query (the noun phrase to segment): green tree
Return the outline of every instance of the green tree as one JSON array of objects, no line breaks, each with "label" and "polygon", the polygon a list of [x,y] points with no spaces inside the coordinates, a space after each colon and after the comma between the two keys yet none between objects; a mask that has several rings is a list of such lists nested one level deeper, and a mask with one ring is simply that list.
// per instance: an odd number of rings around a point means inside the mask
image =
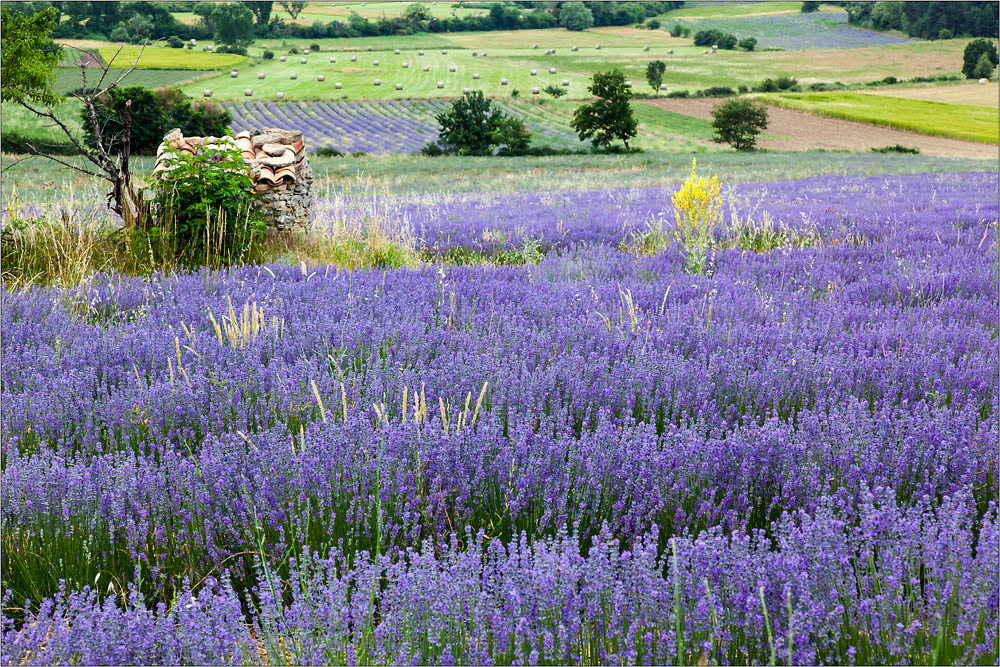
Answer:
[{"label": "green tree", "polygon": [[18,11],[7,12],[8,5],[0,6],[0,21],[3,27],[0,54],[0,88],[3,102],[28,103],[51,105],[58,103],[61,99],[52,90],[59,58],[58,50],[50,46],[49,35],[59,16],[59,10],[51,7],[28,18]]},{"label": "green tree", "polygon": [[560,8],[559,19],[560,25],[570,31],[582,31],[594,26],[594,18],[590,9],[585,6],[582,2],[567,2]]},{"label": "green tree", "polygon": [[768,116],[765,106],[757,104],[749,98],[732,98],[712,108],[711,113],[713,120],[713,126],[718,134],[712,139],[718,143],[727,143],[737,150],[746,151],[755,149],[758,135],[767,128]]},{"label": "green tree", "polygon": [[218,4],[211,15],[214,27],[215,41],[222,44],[233,47],[247,46],[253,42],[253,26],[254,16],[252,11],[242,4]]},{"label": "green tree", "polygon": [[416,25],[422,25],[423,22],[430,20],[432,16],[427,6],[420,3],[415,3],[407,6],[403,14],[403,18],[409,23]]},{"label": "green tree", "polygon": [[752,37],[748,37],[739,41],[738,44],[739,48],[749,52],[750,51],[754,51],[757,44],[757,39]]},{"label": "green tree", "polygon": [[986,39],[976,39],[969,42],[964,51],[962,72],[968,78],[981,78],[976,75],[976,69],[982,56],[986,55],[993,67],[998,64],[998,54],[997,47],[990,41]]},{"label": "green tree", "polygon": [[301,1],[291,2],[282,1],[280,4],[290,16],[292,20],[296,19],[300,13],[304,10],[306,3]]},{"label": "green tree", "polygon": [[269,21],[273,5],[273,1],[244,0],[243,4],[247,6],[252,11],[255,16],[256,25],[267,25]]},{"label": "green tree", "polygon": [[193,13],[201,18],[205,25],[210,30],[214,30],[214,27],[212,19],[212,14],[218,5],[213,2],[198,2],[193,8]]},{"label": "green tree", "polygon": [[974,78],[980,79],[984,78],[989,79],[993,76],[995,64],[991,60],[988,53],[983,53],[973,71]]},{"label": "green tree", "polygon": [[453,103],[451,109],[435,116],[439,126],[439,143],[444,151],[465,155],[487,155],[497,146],[503,146],[506,155],[525,151],[530,143],[530,135],[520,120],[506,117],[500,109],[493,107],[491,101],[485,97],[480,90],[466,93]]},{"label": "green tree", "polygon": [[880,1],[876,2],[871,12],[871,20],[872,26],[878,30],[904,30],[906,26],[906,17],[904,10],[903,3],[896,1]]},{"label": "green tree", "polygon": [[625,78],[621,71],[615,69],[609,72],[594,74],[593,81],[588,90],[599,99],[581,106],[575,110],[571,125],[582,141],[589,138],[594,147],[608,147],[615,139],[623,141],[625,148],[629,148],[629,139],[636,136],[638,123],[633,114],[629,101],[632,92],[625,86]]},{"label": "green tree", "polygon": [[817,1],[808,0],[802,3],[800,11],[803,13],[810,13],[818,11],[821,3]]},{"label": "green tree", "polygon": [[647,64],[646,73],[646,80],[654,91],[658,91],[663,81],[663,76],[666,69],[666,65],[663,61],[655,60]]}]

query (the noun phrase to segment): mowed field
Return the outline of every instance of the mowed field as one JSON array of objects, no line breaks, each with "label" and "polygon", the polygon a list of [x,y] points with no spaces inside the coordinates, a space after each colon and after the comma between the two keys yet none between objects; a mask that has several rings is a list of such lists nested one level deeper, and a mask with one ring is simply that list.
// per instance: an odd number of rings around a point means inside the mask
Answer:
[{"label": "mowed field", "polygon": [[946,85],[894,86],[881,89],[875,88],[865,92],[869,94],[953,104],[981,106],[997,108],[1000,97],[1000,89],[997,81],[991,81],[985,84],[981,84],[976,81],[969,81],[955,84]]}]

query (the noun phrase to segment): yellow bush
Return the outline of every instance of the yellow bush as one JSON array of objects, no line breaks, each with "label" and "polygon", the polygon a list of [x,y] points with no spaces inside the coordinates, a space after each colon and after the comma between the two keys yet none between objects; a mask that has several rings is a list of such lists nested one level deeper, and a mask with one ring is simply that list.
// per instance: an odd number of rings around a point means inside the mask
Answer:
[{"label": "yellow bush", "polygon": [[719,194],[719,187],[716,176],[709,178],[696,176],[696,160],[693,158],[691,174],[680,189],[672,197],[678,229],[675,233],[678,240],[688,249],[692,244],[706,245],[712,231],[721,216],[722,200]]}]

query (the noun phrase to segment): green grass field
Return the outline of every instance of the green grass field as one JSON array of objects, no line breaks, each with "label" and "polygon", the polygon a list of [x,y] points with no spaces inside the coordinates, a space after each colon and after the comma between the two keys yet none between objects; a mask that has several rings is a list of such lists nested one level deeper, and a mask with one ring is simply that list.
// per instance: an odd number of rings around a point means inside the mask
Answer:
[{"label": "green grass field", "polygon": [[[137,69],[125,77],[123,85],[153,88],[178,84],[189,81],[203,75],[197,71],[185,70]],[[60,95],[66,95],[84,85],[83,74],[79,68],[61,67],[57,69],[57,74],[53,90]],[[88,68],[86,72],[88,87],[92,88],[99,79],[102,70],[95,68]],[[106,82],[114,81],[125,69],[111,68],[105,78]]]},{"label": "green grass field", "polygon": [[1000,119],[997,109],[979,106],[963,105],[858,93],[831,92],[827,93],[779,93],[764,96],[768,101],[778,105],[828,116],[892,127],[927,134],[997,144],[998,140],[998,126]]},{"label": "green grass field", "polygon": [[246,56],[235,54],[220,54],[197,50],[177,49],[165,47],[147,47],[143,50],[138,45],[125,45],[117,55],[119,46],[110,45],[98,49],[98,53],[104,62],[125,68],[130,67],[139,58],[137,66],[144,69],[209,70],[235,67],[245,64],[248,60]]},{"label": "green grass field", "polygon": [[[17,104],[5,103],[0,108],[0,116],[2,116],[2,128],[4,133],[13,133],[30,140],[60,144],[67,143],[67,139],[62,131],[47,121],[40,120],[31,112]],[[55,108],[57,115],[78,137],[82,136],[82,123],[80,115],[80,102],[75,99],[67,99]]]},{"label": "green grass field", "polygon": [[[583,99],[589,96],[586,88],[593,73],[619,67],[639,90],[646,91],[645,69],[648,62],[657,58],[668,64],[664,80],[671,90],[695,90],[717,85],[736,87],[757,85],[764,77],[793,76],[803,85],[818,82],[866,83],[891,75],[901,79],[930,74],[957,74],[966,40],[949,40],[842,49],[819,49],[807,51],[763,52],[722,51],[704,56],[702,47],[655,45],[643,52],[643,39],[654,32],[633,30],[636,36],[631,47],[580,45],[578,52],[540,40],[539,47],[487,47],[487,57],[472,57],[473,48],[455,48],[440,40],[435,46],[413,46],[416,36],[385,38],[375,46],[372,39],[344,40],[318,40],[322,52],[305,55],[287,55],[288,48],[275,47],[275,60],[254,59],[234,79],[225,71],[185,86],[186,93],[199,97],[204,89],[212,89],[216,99],[242,99],[244,88],[254,89],[253,99],[272,99],[279,90],[289,99],[455,97],[465,88],[480,89],[489,96],[507,96],[514,87],[527,95],[533,86],[542,87],[568,79],[570,99]],[[499,33],[469,33],[476,35],[511,35],[528,30]],[[309,41],[296,40],[285,44],[306,47]],[[557,48],[556,55],[544,56],[545,48]],[[352,51],[330,51],[331,43]],[[376,77],[383,81],[379,88],[372,84]],[[501,77],[509,79],[509,86],[501,86]],[[395,91],[394,83],[403,83],[403,90]],[[463,33],[449,38],[464,41]],[[323,84],[317,81],[319,74],[327,77]],[[558,70],[553,76],[547,72],[551,66]],[[340,91],[333,86],[338,81],[344,85]],[[432,68],[428,73],[421,70],[425,64]],[[258,80],[257,73],[265,73],[265,80]],[[435,86],[438,80],[445,84],[440,90]],[[448,71],[449,64],[457,67],[454,73]],[[405,60],[410,66],[405,70],[400,66]],[[280,55],[286,55],[286,63],[279,62]],[[305,65],[298,63],[301,57],[308,59]],[[416,49],[424,49],[425,55],[419,56]],[[582,35],[592,39],[591,30]],[[582,43],[579,32],[573,38]],[[471,76],[480,73],[478,82]],[[400,48],[400,56],[391,51]]]}]

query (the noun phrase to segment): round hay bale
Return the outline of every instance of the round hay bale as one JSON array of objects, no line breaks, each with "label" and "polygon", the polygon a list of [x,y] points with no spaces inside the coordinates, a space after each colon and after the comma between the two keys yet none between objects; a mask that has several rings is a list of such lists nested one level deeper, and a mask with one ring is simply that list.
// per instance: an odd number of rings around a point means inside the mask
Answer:
[{"label": "round hay bale", "polygon": [[368,46],[366,50],[370,52],[373,51],[373,47],[372,46]]},{"label": "round hay bale", "polygon": [[673,49],[669,49],[667,53],[669,54],[667,55],[672,55],[674,54],[674,50]]},{"label": "round hay bale", "polygon": [[576,46],[572,46],[571,49],[571,51],[576,52],[578,51],[578,47]]},{"label": "round hay bale", "polygon": [[984,85],[988,83],[989,81],[989,79],[985,78],[980,78],[978,81],[979,85]]},{"label": "round hay bale", "polygon": [[626,88],[631,88],[633,84],[632,85],[632,81],[626,80],[624,84]]},{"label": "round hay bale", "polygon": [[661,83],[659,87],[659,90],[664,91],[668,90],[668,88],[667,84],[663,83]]},{"label": "round hay bale", "polygon": [[257,77],[260,81],[261,80],[265,79],[265,73],[261,72],[262,73],[258,73]]},{"label": "round hay bale", "polygon": [[648,46],[644,46],[643,49],[644,52],[648,52],[650,49],[651,48],[647,45]]},{"label": "round hay bale", "polygon": [[446,49],[442,49],[441,52],[442,55],[447,55],[447,53],[448,53]]},{"label": "round hay bale", "polygon": [[401,65],[403,69],[407,69],[409,67],[409,63],[407,62],[402,62]]},{"label": "round hay bale", "polygon": [[703,50],[702,55],[708,54],[710,52],[707,50]]},{"label": "round hay bale", "polygon": [[350,62],[356,62],[357,60],[357,56],[352,56],[354,55],[350,56]]},{"label": "round hay bale", "polygon": [[300,64],[305,64],[307,63],[307,59],[305,58],[300,58],[299,60]]},{"label": "round hay bale", "polygon": [[457,69],[455,65],[450,65],[448,69],[449,69],[449,72],[456,72],[456,68]]},{"label": "round hay bale", "polygon": [[532,94],[536,95],[540,94],[540,88],[538,87],[533,87],[531,91],[533,93]]},{"label": "round hay bale", "polygon": [[599,45],[595,45],[595,50],[601,50],[601,46]]},{"label": "round hay bale", "polygon": [[287,58],[286,56],[280,56],[279,58],[279,62],[286,62]]},{"label": "round hay bale", "polygon": [[373,85],[376,86],[380,86],[382,82],[381,81],[381,80],[377,78],[373,80]]},{"label": "round hay bale", "polygon": [[718,45],[712,45],[711,50],[713,51],[717,51],[718,49]]},{"label": "round hay bale", "polygon": [[295,80],[297,79],[297,73],[292,73],[288,76],[290,76],[290,79]]},{"label": "round hay bale", "polygon": [[424,51],[423,50],[419,50],[418,53],[418,55],[422,56],[424,55]]},{"label": "round hay bale", "polygon": [[475,73],[472,75],[474,80],[475,78],[476,80],[480,79],[480,75],[479,73]]},{"label": "round hay bale", "polygon": [[537,70],[533,69],[529,71],[531,76],[536,76],[537,74]]},{"label": "round hay bale", "polygon": [[400,50],[398,49],[394,49],[394,55],[398,55],[400,54]]},{"label": "round hay bale", "polygon": [[539,45],[537,43],[532,45],[532,49],[538,49],[539,47]]},{"label": "round hay bale", "polygon": [[548,70],[550,74],[554,74],[557,73],[557,69],[554,67],[552,67]]},{"label": "round hay bale", "polygon": [[277,99],[283,99],[284,97],[284,93],[279,91],[275,93]]},{"label": "round hay bale", "polygon": [[479,55],[482,57],[486,57],[487,55],[488,54],[484,51]]},{"label": "round hay bale", "polygon": [[336,58],[334,57],[330,57],[329,60],[330,63],[336,63]]},{"label": "round hay bale", "polygon": [[304,49],[303,52],[304,55],[309,55],[310,53],[310,49],[306,48],[308,49]]},{"label": "round hay bale", "polygon": [[508,79],[504,78],[502,78],[500,83],[501,83],[502,86],[505,86],[509,84]]},{"label": "round hay bale", "polygon": [[399,91],[402,90],[403,90],[403,84],[399,83],[396,83],[395,86],[395,90]]},{"label": "round hay bale", "polygon": [[380,62],[378,59],[372,61],[373,66],[379,66]]},{"label": "round hay bale", "polygon": [[565,79],[563,79],[561,83],[563,85],[561,86],[567,87],[570,85],[570,81]]},{"label": "round hay bale", "polygon": [[195,39],[190,39],[190,43],[191,45],[195,45],[197,44],[197,40]]},{"label": "round hay bale", "polygon": [[444,84],[442,81],[438,81],[436,85],[436,86],[438,89],[442,89],[444,88]]},{"label": "round hay bale", "polygon": [[230,73],[230,77],[233,78],[237,78],[238,74],[238,72],[236,71],[231,71]]},{"label": "round hay bale", "polygon": [[430,66],[426,65],[425,64],[422,68],[422,71],[426,72],[430,71]]},{"label": "round hay bale", "polygon": [[317,79],[319,82],[324,82],[325,80],[325,75],[319,75],[318,74]]},{"label": "round hay bale", "polygon": [[246,96],[248,97],[253,95],[253,90],[251,89],[245,89],[244,92],[244,96]]},{"label": "round hay bale", "polygon": [[463,87],[462,91],[464,92],[462,93],[467,93],[471,91],[472,90],[468,87]]},{"label": "round hay bale", "polygon": [[343,86],[341,82],[335,82],[334,84],[334,88],[340,90],[338,89],[342,89]]},{"label": "round hay bale", "polygon": [[213,93],[212,89],[204,89],[203,92],[203,96],[206,97],[211,97]]}]

